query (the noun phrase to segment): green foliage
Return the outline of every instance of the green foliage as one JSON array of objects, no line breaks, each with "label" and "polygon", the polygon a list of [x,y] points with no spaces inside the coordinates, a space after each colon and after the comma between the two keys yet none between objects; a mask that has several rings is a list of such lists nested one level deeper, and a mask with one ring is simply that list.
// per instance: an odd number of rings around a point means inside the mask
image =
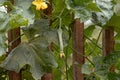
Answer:
[{"label": "green foliage", "polygon": [[5,54],[5,51],[7,47],[5,43],[6,39],[6,38],[5,34],[0,34],[0,57],[4,52]]},{"label": "green foliage", "polygon": [[[54,4],[53,8],[52,19],[52,27],[58,27],[59,25],[60,20],[59,22],[60,18],[62,22],[61,26],[62,25],[61,27],[64,29],[66,28],[64,27],[69,27],[69,25],[73,22],[72,15],[69,10],[67,10],[65,3],[65,1],[63,0],[59,1],[53,0],[53,6]],[[62,4],[62,8],[61,6]]]},{"label": "green foliage", "polygon": [[83,74],[87,74],[90,75],[91,73],[91,67],[90,69],[91,66],[87,64],[83,64],[85,65],[82,65],[82,72]]},{"label": "green foliage", "polygon": [[96,0],[96,3],[99,8],[101,11],[102,12],[93,12],[92,15],[92,21],[96,24],[102,27],[104,25],[105,25],[108,20],[112,17],[114,12],[113,13],[113,9],[114,3],[113,5],[112,0]]},{"label": "green foliage", "polygon": [[[4,56],[4,55],[0,57],[0,66],[8,70],[10,70],[18,72],[22,69],[22,75],[23,75],[22,79],[31,80],[36,80],[40,79],[43,74],[47,72],[51,72],[52,68],[53,69],[54,75],[54,80],[73,80],[72,73],[72,56],[71,58],[73,48],[72,47],[72,42],[71,38],[72,34],[72,30],[71,26],[73,26],[74,20],[74,19],[79,18],[81,22],[84,22],[91,19],[94,24],[94,25],[87,27],[84,34],[85,38],[85,56],[87,60],[85,64],[83,65],[82,70],[82,71],[85,75],[85,80],[119,80],[120,78],[120,66],[120,59],[119,61],[120,55],[120,51],[116,51],[105,57],[97,56],[101,54],[101,41],[99,42],[101,38],[101,31],[99,34],[97,38],[96,37],[97,34],[101,29],[101,28],[98,29],[94,26],[97,25],[102,27],[102,29],[105,28],[111,27],[114,28],[116,33],[115,36],[115,50],[120,50],[120,46],[119,48],[120,42],[120,19],[120,11],[119,7],[120,3],[120,0],[52,0],[53,6],[52,16],[48,16],[44,14],[44,11],[37,11],[35,10],[35,6],[31,4],[33,0],[14,0],[14,5],[10,4],[10,0],[0,0],[0,6],[8,6],[11,10],[8,11],[8,13],[2,12],[0,10],[0,55],[2,55],[5,51],[7,47],[5,43],[7,39],[5,35],[10,29],[15,29],[13,28],[21,27],[23,35],[27,38],[26,42],[25,43],[22,39],[22,43],[12,50],[8,56],[8,57]],[[62,38],[63,37],[65,57],[60,57],[60,53],[59,55],[60,50],[58,39],[57,30],[60,26],[63,32]],[[7,71],[0,68],[0,79],[6,80],[7,76]],[[115,72],[111,72],[110,70],[112,65],[116,66]],[[53,43],[53,52],[51,51],[50,46],[51,43]],[[49,19],[40,19],[44,17]],[[49,20],[51,20],[51,23],[49,23]],[[4,57],[6,59],[3,61]],[[98,30],[95,32],[93,31]],[[27,77],[29,76],[30,78]]]},{"label": "green foliage", "polygon": [[30,10],[32,0],[25,0],[24,2],[20,0],[15,0],[14,5],[14,7],[10,2],[6,1],[8,2],[4,2],[4,5],[6,5],[10,7],[11,11],[9,11],[9,13],[0,12],[0,21],[1,25],[0,23],[1,29],[0,27],[0,32],[5,32],[9,30],[10,29],[22,26],[24,26],[32,24],[34,21],[33,17],[34,19],[34,14],[32,13],[35,13],[31,11],[31,8]]},{"label": "green foliage", "polygon": [[105,26],[108,27],[113,27],[118,34],[119,34],[120,30],[120,24],[119,19],[120,21],[120,16],[118,16],[114,14],[108,22],[107,22]]},{"label": "green foliage", "polygon": [[20,26],[24,26],[28,24],[28,20],[25,18],[24,18],[20,15],[14,14],[16,15],[11,15],[11,20],[10,18],[9,25],[13,28],[15,28]]},{"label": "green foliage", "polygon": [[[0,79],[2,80],[4,80],[8,79],[8,71],[2,68],[0,68]],[[4,59],[5,61],[6,56],[4,53],[1,57],[0,55],[0,64]]]},{"label": "green foliage", "polygon": [[73,14],[74,12],[74,18],[81,18],[79,19],[83,22],[88,20],[91,19],[92,13],[93,12],[100,12],[101,10],[96,3],[92,0],[72,0],[74,1],[69,0],[65,0],[66,2],[67,9],[69,9]]},{"label": "green foliage", "polygon": [[23,1],[19,0],[15,0],[14,5],[16,9],[17,10],[13,11],[13,13],[22,15],[24,18],[28,19],[28,24],[32,24],[34,21],[34,14],[31,10],[30,8],[31,6],[31,2],[34,0],[27,0]]},{"label": "green foliage", "polygon": [[120,16],[120,2],[119,2],[115,5],[114,10],[115,14],[119,16]]},{"label": "green foliage", "polygon": [[2,80],[6,80],[7,78],[7,70],[5,70],[2,68],[0,68],[0,79]]},{"label": "green foliage", "polygon": [[62,74],[62,72],[60,68],[56,68],[58,69],[53,69],[53,71],[55,74],[54,75],[54,79],[52,80],[61,80]]},{"label": "green foliage", "polygon": [[99,12],[102,11],[98,8],[100,7],[97,7],[96,3],[92,2],[89,2],[87,6],[87,8],[91,10],[92,11]]},{"label": "green foliage", "polygon": [[92,0],[72,0],[74,1],[70,0],[65,0],[66,2],[67,9],[71,10],[72,13],[74,13],[74,18],[80,18],[80,19],[82,22],[88,20],[90,18],[91,14],[89,10],[89,8],[88,10],[86,6],[88,5],[85,3],[88,3]]},{"label": "green foliage", "polygon": [[0,0],[0,6],[2,6],[5,1],[8,1],[6,0]]},{"label": "green foliage", "polygon": [[[29,42],[24,42],[22,43],[14,49],[13,49],[6,59],[2,63],[0,66],[6,68],[8,70],[10,70],[18,72],[23,68],[23,66],[27,64],[30,65],[30,71],[32,74],[32,75],[35,79],[36,80],[40,79],[43,74],[47,72],[51,71],[52,66],[57,67],[57,64],[55,60],[54,59],[53,55],[49,49],[49,45],[52,41],[56,41],[52,39],[56,39],[54,31],[50,30],[48,26],[47,19],[46,21],[44,20],[39,20],[35,22],[35,24],[31,25],[30,26],[25,28],[24,31],[24,32],[27,37]],[[30,34],[28,33],[32,33],[32,35]],[[45,21],[44,22],[44,23],[41,22]]]},{"label": "green foliage", "polygon": [[6,13],[2,12],[0,12],[0,27],[1,25],[0,30],[1,34],[2,33],[6,31],[8,27],[8,25],[7,25],[9,21],[9,18],[7,17],[9,17]]},{"label": "green foliage", "polygon": [[88,36],[89,37],[91,37],[93,32],[95,28],[95,27],[96,26],[92,25],[87,28],[85,30],[84,34]]},{"label": "green foliage", "polygon": [[118,71],[112,72],[111,70],[113,67],[113,65],[117,65],[115,64],[119,65],[116,63],[118,63],[118,61],[120,57],[120,51],[115,51],[113,52],[109,55],[105,57],[98,57],[94,58],[95,70],[94,70],[97,76],[101,77],[101,79],[115,80],[119,79],[119,68],[116,67],[116,70]]}]

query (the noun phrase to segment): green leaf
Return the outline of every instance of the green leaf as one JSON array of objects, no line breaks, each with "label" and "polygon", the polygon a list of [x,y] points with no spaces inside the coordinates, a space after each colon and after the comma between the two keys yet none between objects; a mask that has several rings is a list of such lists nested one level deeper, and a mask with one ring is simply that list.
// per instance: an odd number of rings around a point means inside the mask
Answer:
[{"label": "green leaf", "polygon": [[90,72],[92,72],[89,64],[86,64],[82,65],[82,73],[84,74],[88,74],[88,75],[92,73]]},{"label": "green leaf", "polygon": [[54,75],[54,79],[52,80],[61,80],[62,75],[62,71],[61,73],[60,69],[53,69],[53,71],[55,74]]},{"label": "green leaf", "polygon": [[22,79],[25,80],[23,79],[28,80],[34,80],[34,79],[31,74],[28,70],[24,70],[23,72],[22,70]]},{"label": "green leaf", "polygon": [[[117,62],[119,62],[120,55],[120,51],[114,51],[105,57],[99,57],[101,56],[94,58],[95,70],[96,75],[97,75],[102,78],[109,78],[111,76],[109,76],[111,72],[111,70],[110,70],[112,66],[117,64]],[[120,74],[116,72],[113,73],[115,74],[114,77],[114,78],[118,77],[116,76]],[[105,80],[107,79],[103,79]],[[111,80],[113,80],[112,78]],[[117,68],[117,67],[116,66],[116,68]]]},{"label": "green leaf", "polygon": [[104,64],[103,59],[104,61],[104,58],[100,56],[98,56],[93,59],[95,66],[95,70],[94,70],[97,76],[104,78],[106,78],[109,71],[108,69],[109,65],[110,64]]},{"label": "green leaf", "polygon": [[113,6],[114,6],[112,2],[112,0],[96,0],[96,3],[99,8],[101,11],[102,12],[93,12],[92,15],[92,21],[96,24],[100,26],[101,26],[105,25],[108,20],[112,17],[114,12],[113,11]]},{"label": "green leaf", "polygon": [[73,80],[73,67],[71,65],[68,70],[68,74],[69,80]]},{"label": "green leaf", "polygon": [[16,14],[9,14],[2,12],[0,12],[0,27],[1,25],[0,29],[0,33],[3,33],[9,30],[10,29],[16,28],[22,26],[24,26],[28,24],[28,20],[21,16],[22,15]]},{"label": "green leaf", "polygon": [[28,21],[28,20],[20,15],[16,14],[15,15],[11,15],[11,17],[9,22],[9,26],[12,28],[16,28],[21,26],[25,26],[26,25],[27,27]]},{"label": "green leaf", "polygon": [[4,2],[8,0],[0,0],[0,6],[3,5]]},{"label": "green leaf", "polygon": [[95,28],[95,27],[96,26],[93,25],[89,26],[89,27],[85,29],[85,33],[83,33],[89,37],[91,37],[93,32]]},{"label": "green leaf", "polygon": [[2,33],[6,32],[9,28],[8,23],[10,19],[9,20],[9,15],[7,13],[1,12],[0,13],[0,33]]},{"label": "green leaf", "polygon": [[42,37],[46,39],[46,41],[47,39],[49,43],[52,42],[57,43],[58,45],[58,41],[57,30],[53,29],[52,30],[49,26],[49,21],[45,19],[39,19],[41,20],[37,20],[33,23],[35,24],[32,24],[28,27],[23,28],[23,31],[28,39],[30,41],[37,37]]},{"label": "green leaf", "polygon": [[111,18],[106,24],[105,27],[113,27],[118,34],[120,31],[120,26],[119,28],[120,24],[120,21],[119,23],[120,17],[120,16],[118,16],[114,14]]},{"label": "green leaf", "polygon": [[[23,1],[19,0],[15,0],[14,2],[14,6],[8,1],[3,4],[9,6],[12,10],[10,12],[11,15],[18,14],[16,15],[20,15],[25,19],[27,19],[25,21],[28,19],[28,24],[32,24],[34,21],[34,16],[35,16],[31,9],[30,10],[31,4],[33,0],[27,0]],[[23,22],[25,23],[27,22]],[[8,14],[9,14],[9,13],[8,12]]]},{"label": "green leaf", "polygon": [[90,2],[87,4],[87,8],[91,10],[92,11],[100,12],[101,11],[97,5],[95,4],[97,3]]},{"label": "green leaf", "polygon": [[86,21],[90,18],[91,14],[91,13],[88,8],[87,10],[87,6],[86,8],[88,2],[92,0],[76,0],[70,1],[72,0],[66,0],[66,4],[67,8],[73,12],[74,14],[74,18],[77,19],[75,18],[80,18],[81,21],[84,22],[82,21]]},{"label": "green leaf", "polygon": [[116,15],[120,16],[120,2],[116,4],[114,8],[114,11]]},{"label": "green leaf", "polygon": [[[15,8],[14,7],[13,5],[10,1],[6,1],[6,3],[5,1],[3,5],[6,6],[8,6],[11,10]],[[9,12],[10,12],[10,11],[9,10]]]},{"label": "green leaf", "polygon": [[3,80],[8,79],[8,76],[7,71],[2,68],[0,68],[0,79]]},{"label": "green leaf", "polygon": [[6,38],[5,34],[0,34],[0,56],[4,54],[5,52],[6,47],[7,49],[6,43],[5,45]]},{"label": "green leaf", "polygon": [[[62,21],[62,25],[61,23],[63,29],[64,29],[66,25],[67,27],[71,24],[73,20],[72,21],[72,16],[70,12],[66,7],[65,1],[63,0],[59,1],[55,0],[53,0],[53,4],[54,4],[53,8],[52,19],[53,23],[52,21],[52,27],[58,27],[59,25],[59,19],[60,17]],[[61,6],[62,4],[62,8]]]},{"label": "green leaf", "polygon": [[[6,59],[2,63],[0,66],[7,69],[7,70],[11,70],[14,71],[19,72],[22,67],[27,64],[30,65],[30,71],[32,74],[32,75],[35,79],[36,80],[40,79],[43,74],[49,71],[52,67],[53,66],[57,67],[57,65],[51,52],[49,52],[48,46],[47,49],[44,45],[44,43],[41,47],[40,43],[38,42],[39,43],[39,44],[36,43],[35,42],[33,43],[23,43],[21,44],[13,50],[12,51]],[[41,49],[45,48],[44,50]]]},{"label": "green leaf", "polygon": [[[61,11],[66,7],[65,4],[64,0],[59,1],[53,0],[53,5],[54,3],[53,10],[54,8],[53,13],[53,14],[60,14]],[[62,8],[61,6],[62,4]],[[57,16],[59,15],[55,15]]]},{"label": "green leaf", "polygon": [[23,15],[21,16],[27,19],[28,19],[28,24],[32,24],[34,21],[34,15],[30,8],[31,6],[31,4],[33,0],[27,0],[23,1],[19,0],[15,0],[14,3],[15,8],[16,6],[16,10],[13,11],[14,14],[18,14]]},{"label": "green leaf", "polygon": [[36,20],[34,24],[29,26],[30,27],[25,27],[23,30],[24,33],[28,39],[28,42],[24,42],[19,45],[19,46],[12,50],[12,51],[2,64],[0,66],[6,69],[14,71],[19,72],[22,67],[23,69],[23,66],[27,64],[30,65],[30,71],[35,80],[37,80],[41,78],[41,76],[47,72],[50,72],[52,67],[57,67],[57,65],[56,61],[55,61],[52,53],[49,48],[50,43],[55,41],[57,38],[57,32],[54,31],[56,30],[51,30],[48,25],[49,25],[49,24],[48,20],[44,19],[40,20]]},{"label": "green leaf", "polygon": [[120,78],[120,74],[117,74],[113,72],[110,72],[107,77],[108,77],[108,80],[119,80]]}]

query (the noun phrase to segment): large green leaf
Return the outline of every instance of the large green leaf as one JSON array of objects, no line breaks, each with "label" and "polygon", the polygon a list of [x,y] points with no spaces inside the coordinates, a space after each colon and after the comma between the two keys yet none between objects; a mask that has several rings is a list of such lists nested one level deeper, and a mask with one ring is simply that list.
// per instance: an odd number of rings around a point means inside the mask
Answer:
[{"label": "large green leaf", "polygon": [[15,14],[19,14],[23,16],[24,18],[28,19],[29,23],[28,21],[28,24],[32,24],[34,21],[34,15],[30,8],[31,4],[33,0],[24,0],[26,1],[19,0],[15,0],[14,3],[15,8],[16,6],[16,10],[12,12]]},{"label": "large green leaf", "polygon": [[33,23],[35,24],[32,24],[28,27],[23,28],[24,33],[28,39],[30,41],[37,37],[42,37],[46,39],[47,41],[48,39],[49,44],[51,42],[58,43],[58,41],[57,30],[53,29],[52,30],[49,26],[49,21],[45,19],[39,19],[41,20],[37,20]]},{"label": "large green leaf", "polygon": [[105,25],[108,20],[112,17],[114,12],[113,11],[113,5],[112,0],[96,0],[96,3],[97,5],[101,11],[102,12],[93,12],[92,17],[93,20],[92,21],[96,24],[100,26],[101,26]]},{"label": "large green leaf", "polygon": [[[120,57],[120,51],[115,51],[113,52],[107,56],[105,57],[99,57],[101,56],[94,58],[94,60],[95,70],[94,68],[96,75],[97,75],[102,78],[109,78],[111,77],[109,76],[111,72],[111,67],[116,64],[117,64],[118,61]],[[116,75],[113,75],[113,78],[119,77],[118,76],[116,76],[120,74],[115,71],[114,74]],[[109,79],[112,80],[117,80],[115,79]],[[103,79],[105,80],[107,79]],[[117,70],[117,67],[116,68]],[[119,71],[119,70],[118,69],[118,71]]]},{"label": "large green leaf", "polygon": [[21,44],[13,50],[5,60],[0,66],[7,69],[7,70],[11,70],[14,71],[19,72],[22,67],[27,64],[30,65],[30,71],[35,79],[36,80],[40,79],[42,75],[50,70],[52,66],[55,66],[56,68],[57,65],[51,52],[50,53],[48,49],[41,50],[43,49],[39,48],[39,46],[42,47],[39,44],[37,45],[30,43],[31,44],[25,43],[23,43]]},{"label": "large green leaf", "polygon": [[[12,25],[12,28],[20,27],[21,26],[25,26],[29,24],[32,24],[34,21],[34,15],[31,9],[30,10],[31,4],[33,0],[27,0],[23,1],[19,0],[15,0],[14,2],[14,6],[8,1],[3,3],[3,5],[6,5],[11,8],[11,12],[10,10],[9,13],[6,13],[8,14],[3,16],[5,17],[7,21],[3,22],[4,26],[3,24],[4,28],[9,28],[9,30]],[[9,25],[8,23],[9,21]]]},{"label": "large green leaf", "polygon": [[10,29],[17,28],[18,27],[27,25],[28,23],[27,19],[26,19],[20,15],[18,14],[9,14],[2,12],[0,12],[0,33],[3,33],[9,30]]},{"label": "large green leaf", "polygon": [[73,12],[74,12],[74,18],[80,18],[81,21],[85,21],[89,19],[91,15],[91,13],[87,7],[87,3],[88,3],[92,0],[66,0],[66,2],[67,8]]},{"label": "large green leaf", "polygon": [[35,21],[35,24],[28,26],[30,27],[25,27],[23,30],[24,33],[27,37],[29,42],[24,42],[22,43],[17,47],[11,51],[11,52],[5,60],[5,62],[4,60],[0,66],[9,70],[10,70],[14,71],[19,72],[22,67],[23,69],[23,66],[27,64],[30,65],[30,71],[32,74],[32,75],[35,79],[36,80],[40,79],[43,74],[50,71],[53,66],[56,67],[57,67],[57,65],[56,61],[55,61],[52,53],[49,48],[50,43],[55,41],[56,39],[57,41],[57,32],[56,34],[55,30],[51,30],[48,25],[49,25],[48,20],[42,19],[43,20],[39,20]]},{"label": "large green leaf", "polygon": [[90,12],[100,12],[101,11],[97,5],[93,0],[66,0],[66,3],[67,9],[71,10],[74,14],[74,18],[80,18],[81,21],[86,21],[91,18],[91,14],[93,14]]}]

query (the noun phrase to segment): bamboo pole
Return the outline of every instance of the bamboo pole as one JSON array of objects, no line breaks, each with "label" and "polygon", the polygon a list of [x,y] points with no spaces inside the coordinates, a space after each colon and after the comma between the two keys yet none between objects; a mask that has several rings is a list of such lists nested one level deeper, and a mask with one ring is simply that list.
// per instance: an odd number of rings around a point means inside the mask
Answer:
[{"label": "bamboo pole", "polygon": [[81,71],[81,67],[83,63],[84,65],[84,56],[83,58],[84,52],[84,23],[81,23],[79,19],[75,19],[75,22],[74,23],[72,36],[73,40],[73,50],[74,48],[73,53],[73,79],[76,80],[84,80],[84,77]]}]

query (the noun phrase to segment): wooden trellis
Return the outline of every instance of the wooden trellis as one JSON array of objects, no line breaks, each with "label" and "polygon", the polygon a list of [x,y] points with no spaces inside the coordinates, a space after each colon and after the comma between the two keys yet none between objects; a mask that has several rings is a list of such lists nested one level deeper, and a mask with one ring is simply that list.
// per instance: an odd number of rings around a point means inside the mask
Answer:
[{"label": "wooden trellis", "polygon": [[[84,56],[83,58],[84,52],[84,23],[81,23],[79,19],[75,19],[74,21],[73,32],[72,30],[73,46],[73,79],[76,80],[84,80],[84,77],[81,71],[81,67],[84,63]],[[107,29],[103,30],[102,41],[103,45],[102,43],[103,47],[103,56],[107,56],[108,54],[114,50],[114,29],[112,28]],[[17,40],[13,42],[11,46],[9,48],[9,52],[18,45],[20,44],[21,40],[21,39],[17,37],[20,37],[20,28],[18,28],[8,31],[8,43],[10,43],[15,39],[17,38]],[[9,80],[21,80],[21,72],[19,73],[17,73],[13,71],[9,71]],[[45,14],[49,15],[47,16],[52,16],[52,0],[49,0],[50,3],[48,8],[45,12]],[[47,73],[49,74],[45,74],[42,78],[42,80],[53,80],[53,74],[51,73]],[[12,4],[14,4],[14,0],[10,0]],[[112,68],[113,70],[114,72],[114,67]],[[8,8],[8,12],[10,11]]]}]

